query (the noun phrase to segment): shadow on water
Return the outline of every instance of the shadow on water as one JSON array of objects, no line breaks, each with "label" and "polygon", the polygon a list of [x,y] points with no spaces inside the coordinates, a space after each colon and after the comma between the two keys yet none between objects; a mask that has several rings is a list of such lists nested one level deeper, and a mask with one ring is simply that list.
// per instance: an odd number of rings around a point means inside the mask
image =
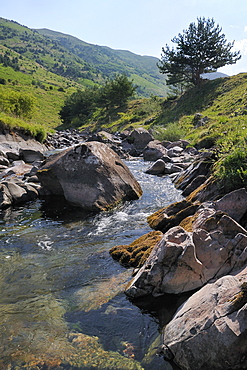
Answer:
[{"label": "shadow on water", "polygon": [[42,216],[46,219],[48,218],[57,221],[68,222],[78,220],[82,221],[94,216],[97,213],[91,212],[87,212],[78,207],[74,207],[69,204],[63,196],[53,195],[48,195],[50,196],[43,197],[40,209],[41,213],[42,211]]},{"label": "shadow on water", "polygon": [[[130,165],[136,176],[140,181],[144,191],[143,195],[139,200],[122,204],[111,212],[103,212],[97,215],[85,213],[81,209],[73,208],[60,198],[54,196],[0,212],[0,283],[2,291],[0,297],[0,369],[4,363],[3,369],[25,368],[36,369],[114,369],[172,370],[171,365],[155,354],[161,343],[161,329],[170,319],[185,297],[162,296],[155,299],[148,299],[132,302],[128,300],[123,292],[127,283],[131,278],[131,271],[114,262],[109,254],[110,248],[116,245],[128,244],[137,238],[150,231],[145,218],[160,207],[180,199],[180,194],[167,178],[153,178],[144,173],[143,163],[136,161]],[[101,366],[93,365],[97,362]]]}]

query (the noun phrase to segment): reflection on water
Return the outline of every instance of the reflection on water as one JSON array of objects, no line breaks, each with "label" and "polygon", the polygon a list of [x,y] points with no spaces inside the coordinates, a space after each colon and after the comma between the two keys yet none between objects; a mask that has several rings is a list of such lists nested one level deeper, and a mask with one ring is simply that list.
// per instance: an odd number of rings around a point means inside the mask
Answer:
[{"label": "reflection on water", "polygon": [[126,270],[110,258],[109,249],[118,244],[129,244],[135,239],[150,231],[146,221],[147,216],[158,209],[182,198],[168,178],[153,177],[144,173],[144,169],[149,165],[140,161],[134,161],[127,163],[143,188],[143,196],[138,200],[125,203],[112,212],[104,213],[86,218],[82,211],[69,209],[55,199],[49,206],[41,201],[37,201],[16,209],[8,209],[0,213],[0,340],[0,369],[163,369],[171,369],[170,365],[154,355],[159,343],[158,322],[162,314],[151,314],[128,301],[123,292],[126,283],[131,277],[131,270]]}]

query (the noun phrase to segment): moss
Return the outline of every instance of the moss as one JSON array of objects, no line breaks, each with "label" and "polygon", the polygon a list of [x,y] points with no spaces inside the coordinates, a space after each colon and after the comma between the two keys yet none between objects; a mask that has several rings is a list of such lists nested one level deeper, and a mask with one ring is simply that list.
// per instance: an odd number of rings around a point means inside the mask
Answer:
[{"label": "moss", "polygon": [[164,218],[164,214],[167,207],[166,207],[157,211],[151,215],[147,217],[147,221],[149,225],[152,229],[156,230],[159,224]]},{"label": "moss", "polygon": [[129,245],[121,245],[111,248],[110,253],[113,258],[118,261],[123,265],[127,267],[140,267],[143,265],[157,243],[162,239],[163,233],[159,231],[152,231],[144,235],[137,239]]},{"label": "moss", "polygon": [[229,300],[233,303],[232,304],[234,311],[238,310],[242,307],[247,303],[247,282],[243,282],[245,283],[242,283],[240,292],[233,296],[235,297]]},{"label": "moss", "polygon": [[151,227],[157,230],[161,230],[164,233],[170,229],[171,227],[178,226],[183,219],[190,216],[196,212],[198,208],[198,204],[193,204],[186,200],[182,200],[184,201],[174,203],[165,208],[162,209],[149,216],[147,219],[150,226]]},{"label": "moss", "polygon": [[192,232],[193,230],[193,222],[195,221],[196,217],[195,215],[191,215],[193,216],[189,216],[185,218],[180,222],[179,226],[180,226],[185,229],[184,230],[188,232]]}]

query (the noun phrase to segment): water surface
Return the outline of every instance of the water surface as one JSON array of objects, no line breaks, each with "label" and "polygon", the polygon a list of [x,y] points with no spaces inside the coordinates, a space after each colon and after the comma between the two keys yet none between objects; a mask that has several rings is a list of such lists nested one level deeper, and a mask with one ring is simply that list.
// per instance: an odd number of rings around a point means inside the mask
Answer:
[{"label": "water surface", "polygon": [[176,190],[168,177],[157,177],[143,173],[149,164],[138,160],[126,163],[142,186],[143,194],[139,200],[127,202],[113,211],[85,218],[81,210],[67,210],[57,202],[55,211],[39,200],[15,209],[8,209],[0,213],[0,318],[0,369],[147,369],[171,369],[171,365],[154,355],[160,340],[157,309],[153,314],[132,304],[123,293],[126,283],[130,280],[132,270],[123,268],[109,256],[110,247],[120,244],[129,244],[135,239],[150,231],[146,218],[158,209],[181,199],[180,193]]}]

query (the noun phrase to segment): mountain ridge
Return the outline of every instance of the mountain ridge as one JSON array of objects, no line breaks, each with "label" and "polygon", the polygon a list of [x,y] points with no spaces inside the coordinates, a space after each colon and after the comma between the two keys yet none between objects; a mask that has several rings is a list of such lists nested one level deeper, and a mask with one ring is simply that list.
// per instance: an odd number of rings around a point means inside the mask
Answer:
[{"label": "mountain ridge", "polygon": [[125,74],[138,86],[137,93],[139,97],[149,97],[152,95],[163,97],[167,95],[168,88],[165,83],[165,76],[159,73],[157,66],[158,58],[151,56],[141,56],[130,51],[120,50],[114,50],[107,46],[101,46],[87,43],[74,36],[47,29],[32,29],[20,24],[16,21],[0,18],[0,44],[20,54],[20,57],[26,57],[42,66],[47,70],[56,74],[70,79],[75,81],[83,86],[103,84],[107,78],[111,78],[116,74]]},{"label": "mountain ridge", "polygon": [[[140,77],[147,81],[150,84],[146,86],[147,92],[145,95],[143,87],[138,92],[142,95],[147,97],[151,94],[162,96],[166,96],[168,87],[165,84],[165,76],[160,74],[157,67],[158,58],[146,55],[142,56],[134,53],[128,50],[114,49],[107,46],[103,46],[88,43],[74,36],[45,28],[40,29],[32,29],[42,35],[50,38],[60,43],[64,47],[68,49],[71,53],[81,58],[86,62],[92,65],[104,75],[111,78],[116,72],[125,74],[134,80],[132,81],[137,84],[140,83]],[[158,93],[154,93],[156,89]]]}]

